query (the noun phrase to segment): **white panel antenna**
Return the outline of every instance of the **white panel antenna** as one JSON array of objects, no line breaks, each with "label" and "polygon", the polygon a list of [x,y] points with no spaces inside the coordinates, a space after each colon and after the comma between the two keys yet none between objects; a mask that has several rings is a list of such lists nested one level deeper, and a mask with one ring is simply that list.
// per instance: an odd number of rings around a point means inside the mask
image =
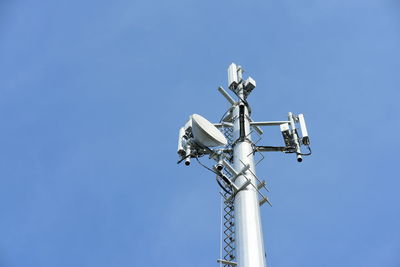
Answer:
[{"label": "white panel antenna", "polygon": [[300,125],[300,127],[302,135],[302,141],[304,145],[309,145],[310,143],[309,136],[308,138],[308,133],[306,125],[304,115],[299,113],[298,118]]},{"label": "white panel antenna", "polygon": [[233,63],[228,67],[228,87],[232,90],[234,90],[239,83],[238,70],[237,65]]}]

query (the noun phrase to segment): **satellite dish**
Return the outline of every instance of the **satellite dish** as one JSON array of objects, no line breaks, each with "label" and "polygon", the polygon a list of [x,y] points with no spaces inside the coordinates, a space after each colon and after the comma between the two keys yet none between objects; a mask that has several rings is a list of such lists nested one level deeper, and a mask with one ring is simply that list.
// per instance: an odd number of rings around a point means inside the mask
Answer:
[{"label": "satellite dish", "polygon": [[191,117],[192,123],[192,131],[195,141],[204,146],[209,147],[223,146],[227,145],[227,141],[224,135],[211,123],[203,117],[197,114],[193,114]]}]

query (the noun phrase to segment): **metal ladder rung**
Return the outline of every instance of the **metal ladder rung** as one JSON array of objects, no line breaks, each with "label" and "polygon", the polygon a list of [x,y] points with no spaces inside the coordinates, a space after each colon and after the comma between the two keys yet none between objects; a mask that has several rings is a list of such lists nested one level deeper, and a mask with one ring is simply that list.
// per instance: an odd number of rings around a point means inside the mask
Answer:
[{"label": "metal ladder rung", "polygon": [[[261,181],[255,174],[251,169],[248,169],[248,170],[256,179],[259,183],[257,186],[258,191],[259,190],[262,188],[264,188],[268,193],[269,191],[270,190],[266,187],[266,183],[265,180],[263,180]],[[247,165],[241,160],[241,163],[245,166]]]},{"label": "metal ladder rung", "polygon": [[244,174],[243,176],[247,179],[245,183],[240,187],[232,194],[231,195],[229,198],[225,200],[225,203],[228,203],[232,201],[233,199],[237,194],[239,192],[242,190],[246,189],[248,185],[252,184],[250,179],[248,179]]},{"label": "metal ladder rung", "polygon": [[259,190],[265,186],[266,184],[265,180],[261,181],[257,186],[258,190]]},{"label": "metal ladder rung", "polygon": [[267,202],[272,208],[272,205],[268,198],[269,197],[263,197],[259,202],[259,206],[261,206]]},{"label": "metal ladder rung", "polygon": [[218,259],[217,262],[220,263],[227,265],[233,266],[237,266],[237,263],[235,262],[228,261],[226,260]]}]

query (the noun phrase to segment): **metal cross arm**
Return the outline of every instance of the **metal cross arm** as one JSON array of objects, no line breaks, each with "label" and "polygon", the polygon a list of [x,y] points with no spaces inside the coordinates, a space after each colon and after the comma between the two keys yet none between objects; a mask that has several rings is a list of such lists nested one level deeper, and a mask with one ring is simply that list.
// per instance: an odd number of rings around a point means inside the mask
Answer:
[{"label": "metal cross arm", "polygon": [[287,149],[287,147],[277,146],[278,147],[272,146],[256,146],[255,150],[259,152],[285,152]]},{"label": "metal cross arm", "polygon": [[250,125],[253,126],[279,126],[286,123],[289,123],[289,121],[267,121],[255,122],[254,121],[250,122]]},{"label": "metal cross arm", "polygon": [[231,105],[235,105],[236,103],[236,101],[230,96],[228,92],[226,92],[221,86],[217,88],[219,89],[218,90],[225,98]]}]

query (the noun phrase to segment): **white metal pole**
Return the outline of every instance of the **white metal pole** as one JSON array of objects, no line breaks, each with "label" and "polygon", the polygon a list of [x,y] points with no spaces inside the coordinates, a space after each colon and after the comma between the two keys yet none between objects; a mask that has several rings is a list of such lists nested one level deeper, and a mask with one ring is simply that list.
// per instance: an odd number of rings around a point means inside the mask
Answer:
[{"label": "white metal pole", "polygon": [[[263,239],[262,225],[261,222],[258,195],[257,191],[253,186],[249,185],[246,189],[239,191],[236,196],[234,201],[235,217],[236,253],[237,267],[266,267],[266,263]],[[238,140],[233,149],[233,158],[234,168],[238,171],[244,167],[243,163],[250,165],[250,169],[255,175],[255,169],[252,150],[250,131],[250,122],[248,118],[249,114],[248,108],[242,100],[244,99],[243,88],[239,88],[238,95],[241,99],[239,103],[234,109],[234,140]],[[251,180],[252,184],[257,188],[257,184],[256,178],[252,175],[250,171],[246,171],[245,176],[241,175],[235,181],[237,186],[239,187],[246,182],[246,177]],[[241,108],[244,115],[243,122],[241,122]],[[246,138],[243,138],[243,129]],[[243,128],[241,133],[241,123]]]}]

